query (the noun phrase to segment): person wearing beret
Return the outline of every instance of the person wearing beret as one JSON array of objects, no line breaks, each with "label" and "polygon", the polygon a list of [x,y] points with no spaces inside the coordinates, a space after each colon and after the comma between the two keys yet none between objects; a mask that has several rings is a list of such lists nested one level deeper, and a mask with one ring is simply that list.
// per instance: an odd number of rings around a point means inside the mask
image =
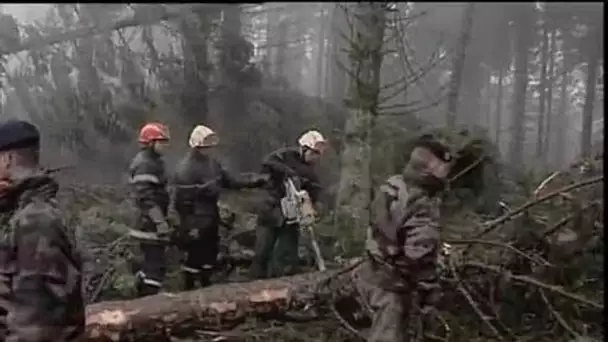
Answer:
[{"label": "person wearing beret", "polygon": [[12,120],[0,123],[0,341],[13,342],[62,342],[77,341],[82,337],[85,327],[85,315],[82,291],[82,261],[76,248],[73,232],[68,230],[62,219],[62,215],[55,198],[59,185],[39,167],[40,135],[36,126],[24,121]]},{"label": "person wearing beret", "polygon": [[409,341],[408,331],[409,315],[413,304],[413,298],[418,298],[422,314],[423,330],[429,329],[434,320],[433,314],[441,294],[439,286],[437,270],[438,255],[441,247],[439,219],[439,193],[445,188],[446,180],[452,166],[452,155],[446,145],[431,135],[424,135],[416,139],[407,164],[400,174],[390,177],[380,188],[374,197],[372,205],[372,215],[366,243],[365,262],[353,271],[356,287],[373,314],[372,325],[367,342],[380,342]]}]

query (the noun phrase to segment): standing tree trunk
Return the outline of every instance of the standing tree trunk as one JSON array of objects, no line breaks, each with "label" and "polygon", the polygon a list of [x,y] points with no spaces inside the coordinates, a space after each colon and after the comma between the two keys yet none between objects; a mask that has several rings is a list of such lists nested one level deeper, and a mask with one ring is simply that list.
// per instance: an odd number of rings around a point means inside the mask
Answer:
[{"label": "standing tree trunk", "polygon": [[532,43],[531,39],[532,37],[532,15],[533,11],[532,4],[522,3],[517,5],[515,26],[516,34],[515,38],[516,42],[515,81],[513,95],[513,121],[511,142],[509,152],[509,159],[513,167],[518,168],[523,165],[523,150],[525,137],[524,122],[528,81],[528,69],[529,49]]},{"label": "standing tree trunk", "polygon": [[266,11],[265,18],[266,16],[265,35],[265,54],[263,59],[264,71],[266,75],[273,79],[277,75],[274,75],[275,56],[276,34],[274,33],[275,25],[279,22],[280,16],[279,12],[275,9],[266,7]]},{"label": "standing tree trunk", "polygon": [[330,36],[330,41],[329,48],[331,52],[327,59],[328,67],[327,66],[328,74],[328,94],[333,101],[342,101],[344,98],[347,86],[347,73],[339,66],[346,62],[346,55],[343,50],[345,46],[345,39],[340,36],[340,32],[344,32],[345,28],[344,12],[340,9],[338,4],[336,3],[331,10],[330,21],[331,25]]},{"label": "standing tree trunk", "polygon": [[554,140],[554,136],[552,120],[553,110],[553,88],[555,80],[555,63],[556,41],[556,33],[553,27],[550,34],[549,63],[549,68],[547,82],[547,98],[545,139],[543,142],[543,149],[544,153],[541,157],[544,165],[549,165],[552,143]]},{"label": "standing tree trunk", "polygon": [[542,28],[541,57],[541,65],[539,87],[539,111],[537,119],[537,131],[536,154],[536,161],[542,161],[542,157],[544,153],[543,145],[545,138],[544,136],[545,120],[546,113],[545,112],[547,83],[547,69],[549,49],[549,41],[547,25],[545,21]]},{"label": "standing tree trunk", "polygon": [[492,86],[490,82],[491,71],[484,67],[481,71],[482,75],[481,79],[482,89],[480,93],[478,104],[478,109],[480,126],[482,126],[489,130],[491,123],[490,124],[491,116],[491,100]]},{"label": "standing tree trunk", "polygon": [[[350,42],[351,71],[352,75],[348,98],[345,102],[350,110],[349,115],[345,123],[344,142],[341,158],[341,169],[339,187],[337,196],[336,229],[345,229],[339,236],[351,236],[347,241],[362,242],[369,222],[369,206],[372,188],[370,171],[371,165],[371,135],[377,114],[378,100],[380,89],[380,73],[383,56],[382,50],[384,37],[386,9],[386,3],[364,3],[352,4],[353,10],[353,27],[355,40]],[[357,249],[342,245],[349,251]]]},{"label": "standing tree trunk", "polygon": [[499,70],[497,89],[496,103],[495,116],[495,141],[496,145],[500,150],[501,143],[502,121],[503,98],[504,82],[504,65]]},{"label": "standing tree trunk", "polygon": [[459,101],[459,96],[462,78],[465,64],[467,47],[469,43],[473,20],[475,5],[475,3],[467,3],[467,6],[463,12],[462,25],[457,47],[457,52],[453,64],[452,73],[447,98],[447,113],[446,122],[448,127],[454,127],[457,122],[457,116]]},{"label": "standing tree trunk", "polygon": [[320,10],[319,19],[320,24],[318,34],[318,45],[317,54],[316,73],[317,71],[316,80],[316,87],[315,91],[318,97],[324,96],[325,92],[324,85],[325,87],[324,75],[325,75],[324,71],[326,55],[325,49],[326,43],[326,26],[327,20],[325,12],[325,6],[322,2]]},{"label": "standing tree trunk", "polygon": [[596,96],[596,90],[598,75],[599,60],[601,56],[601,52],[600,48],[601,44],[596,37],[600,35],[598,28],[592,28],[587,43],[587,50],[586,54],[587,60],[587,73],[585,101],[583,107],[581,141],[580,149],[581,158],[586,158],[591,155],[592,141],[593,109]]},{"label": "standing tree trunk", "polygon": [[568,62],[569,57],[565,54],[561,75],[560,101],[556,125],[555,140],[555,147],[554,156],[555,166],[560,167],[563,165],[564,161],[565,135],[567,122],[568,120],[567,114],[569,107],[569,101],[570,99],[567,91],[570,80],[570,66]]},{"label": "standing tree trunk", "polygon": [[203,14],[184,18],[180,23],[180,30],[182,34],[182,49],[184,57],[183,68],[184,76],[184,89],[182,92],[182,101],[184,120],[189,126],[198,124],[207,119],[208,109],[207,95],[208,91],[207,80],[208,63],[207,58],[207,41],[208,33],[206,30],[208,25],[207,20],[207,15]]},{"label": "standing tree trunk", "polygon": [[276,37],[277,45],[276,50],[274,70],[275,70],[274,74],[282,88],[287,88],[288,84],[286,72],[286,60],[287,38],[287,23],[285,19],[281,19],[276,30],[277,39]]}]

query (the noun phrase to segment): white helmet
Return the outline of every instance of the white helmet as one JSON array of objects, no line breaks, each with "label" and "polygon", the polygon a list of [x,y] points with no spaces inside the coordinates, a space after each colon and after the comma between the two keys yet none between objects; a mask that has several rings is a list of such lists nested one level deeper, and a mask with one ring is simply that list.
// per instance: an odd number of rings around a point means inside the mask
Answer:
[{"label": "white helmet", "polygon": [[215,132],[209,128],[203,125],[197,125],[192,131],[190,135],[189,141],[189,145],[191,148],[200,147],[207,147],[216,146],[219,142],[219,138]]},{"label": "white helmet", "polygon": [[322,152],[327,143],[326,139],[325,139],[321,133],[315,130],[310,130],[302,135],[298,140],[299,145],[316,151]]}]

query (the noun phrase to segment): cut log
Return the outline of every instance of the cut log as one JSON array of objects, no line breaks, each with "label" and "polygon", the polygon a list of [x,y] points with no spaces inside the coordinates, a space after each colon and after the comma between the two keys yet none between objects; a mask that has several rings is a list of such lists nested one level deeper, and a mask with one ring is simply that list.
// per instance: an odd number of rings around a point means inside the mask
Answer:
[{"label": "cut log", "polygon": [[327,307],[332,298],[350,296],[354,293],[350,290],[337,290],[349,288],[349,274],[344,271],[331,271],[308,273],[287,277],[241,283],[221,284],[194,291],[178,293],[164,293],[132,300],[103,302],[87,306],[86,336],[84,341],[97,342],[144,341],[171,341],[170,336],[193,336],[197,330],[220,331],[231,329],[253,318],[272,319],[286,319],[289,312],[311,312],[311,308]]}]

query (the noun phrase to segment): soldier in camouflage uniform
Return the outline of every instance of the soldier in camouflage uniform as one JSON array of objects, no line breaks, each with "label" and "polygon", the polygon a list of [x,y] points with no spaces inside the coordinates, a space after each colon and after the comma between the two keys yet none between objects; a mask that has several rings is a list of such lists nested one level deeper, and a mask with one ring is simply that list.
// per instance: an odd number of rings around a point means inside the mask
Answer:
[{"label": "soldier in camouflage uniform", "polygon": [[74,244],[74,235],[65,228],[55,197],[59,185],[48,175],[39,168],[39,133],[36,127],[24,121],[8,121],[0,125],[0,317],[0,341],[13,342],[59,342],[76,341],[84,334],[85,316],[83,298],[81,290],[82,278],[82,262]]},{"label": "soldier in camouflage uniform", "polygon": [[[321,190],[314,166],[322,155],[327,143],[324,137],[317,131],[308,131],[301,136],[298,141],[300,146],[280,149],[268,155],[263,162],[263,172],[270,174],[270,181],[267,186],[268,196],[259,216],[256,238],[255,254],[250,273],[253,278],[263,278],[274,276],[290,275],[296,273],[299,260],[298,254],[299,232],[299,225],[286,223],[280,204],[281,198],[285,196],[285,189],[283,183],[287,177],[293,179],[299,183],[300,188],[307,191],[314,204],[318,208]],[[275,274],[273,274],[271,261],[274,261]]]},{"label": "soldier in camouflage uniform", "polygon": [[417,292],[424,322],[428,322],[440,294],[438,281],[437,264],[438,254],[441,249],[439,219],[439,199],[436,195],[442,190],[451,166],[451,155],[447,148],[431,136],[425,135],[416,141],[408,162],[401,175],[392,176],[381,186],[374,199],[372,206],[372,224],[368,232],[366,260],[359,268],[354,271],[357,287],[365,303],[373,311],[373,323],[368,342],[403,342],[411,340],[408,334],[408,320],[413,303],[414,293]]},{"label": "soldier in camouflage uniform", "polygon": [[201,125],[195,127],[190,136],[189,143],[191,149],[186,156],[178,165],[172,180],[174,187],[173,201],[172,205],[179,216],[180,224],[180,233],[177,240],[179,245],[186,253],[186,258],[182,267],[185,290],[193,289],[198,281],[201,287],[210,286],[210,277],[217,260],[219,249],[219,216],[218,199],[221,188],[236,189],[260,187],[266,183],[268,177],[253,175],[249,177],[236,177],[227,172],[217,160],[208,153],[220,142],[217,136],[209,127]]},{"label": "soldier in camouflage uniform", "polygon": [[139,296],[151,295],[160,292],[166,271],[165,256],[166,239],[170,233],[170,229],[167,216],[167,212],[169,204],[169,194],[167,188],[167,177],[164,162],[162,158],[162,150],[169,139],[169,133],[167,127],[158,123],[149,123],[141,128],[139,138],[140,150],[134,158],[129,168],[131,189],[138,212],[138,216],[136,224],[136,231],[141,231],[155,233],[158,238],[157,242],[153,240],[142,241],[140,245],[143,256],[143,264],[136,270],[137,290]]}]

